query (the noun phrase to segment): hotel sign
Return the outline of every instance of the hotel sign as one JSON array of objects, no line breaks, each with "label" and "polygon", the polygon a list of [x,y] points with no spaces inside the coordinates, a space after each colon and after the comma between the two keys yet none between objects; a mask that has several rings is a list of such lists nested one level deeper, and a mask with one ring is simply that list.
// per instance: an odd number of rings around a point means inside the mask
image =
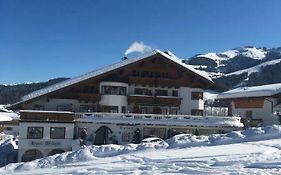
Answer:
[{"label": "hotel sign", "polygon": [[42,147],[45,146],[61,146],[62,143],[58,141],[31,141],[29,142],[30,146]]}]

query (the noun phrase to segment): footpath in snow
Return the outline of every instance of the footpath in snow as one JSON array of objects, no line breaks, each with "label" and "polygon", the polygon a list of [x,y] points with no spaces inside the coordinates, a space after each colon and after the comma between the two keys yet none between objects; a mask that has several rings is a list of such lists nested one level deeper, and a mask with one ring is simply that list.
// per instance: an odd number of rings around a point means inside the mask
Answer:
[{"label": "footpath in snow", "polygon": [[111,174],[161,174],[159,173],[178,174],[281,174],[281,126],[271,126],[269,127],[248,129],[244,131],[237,131],[225,134],[216,134],[208,136],[197,136],[185,134],[177,135],[172,138],[160,143],[131,144],[125,145],[116,145],[88,146],[78,150],[55,155],[25,163],[14,163],[0,169],[0,174],[9,174],[13,173],[20,174]]}]

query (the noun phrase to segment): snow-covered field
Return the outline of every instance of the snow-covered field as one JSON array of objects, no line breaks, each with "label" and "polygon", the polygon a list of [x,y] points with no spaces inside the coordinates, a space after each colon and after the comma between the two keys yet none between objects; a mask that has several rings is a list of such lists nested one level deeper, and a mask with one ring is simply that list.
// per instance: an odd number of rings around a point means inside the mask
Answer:
[{"label": "snow-covered field", "polygon": [[0,169],[0,174],[217,174],[246,174],[281,174],[281,126],[272,126],[270,127],[249,129],[245,131],[237,131],[222,135],[200,136],[189,135],[183,134],[176,136],[161,143],[155,143],[119,145],[89,146],[79,150],[56,155],[26,163],[21,163],[11,164]]}]

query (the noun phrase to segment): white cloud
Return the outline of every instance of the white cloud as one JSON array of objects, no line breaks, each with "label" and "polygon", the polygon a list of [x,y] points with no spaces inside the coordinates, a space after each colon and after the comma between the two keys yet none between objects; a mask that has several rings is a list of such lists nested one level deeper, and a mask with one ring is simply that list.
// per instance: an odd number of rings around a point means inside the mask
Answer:
[{"label": "white cloud", "polygon": [[144,54],[143,53],[149,52],[153,50],[151,46],[146,45],[142,42],[136,41],[132,43],[129,48],[125,51],[125,55],[129,55],[128,54],[136,52]]}]

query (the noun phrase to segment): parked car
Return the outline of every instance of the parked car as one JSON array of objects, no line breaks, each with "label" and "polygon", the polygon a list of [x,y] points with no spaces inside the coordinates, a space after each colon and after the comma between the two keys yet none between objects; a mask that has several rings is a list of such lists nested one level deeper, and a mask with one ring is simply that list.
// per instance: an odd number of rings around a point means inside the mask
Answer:
[{"label": "parked car", "polygon": [[156,137],[149,137],[144,139],[140,142],[143,143],[158,143],[163,142],[165,141],[160,138]]}]

